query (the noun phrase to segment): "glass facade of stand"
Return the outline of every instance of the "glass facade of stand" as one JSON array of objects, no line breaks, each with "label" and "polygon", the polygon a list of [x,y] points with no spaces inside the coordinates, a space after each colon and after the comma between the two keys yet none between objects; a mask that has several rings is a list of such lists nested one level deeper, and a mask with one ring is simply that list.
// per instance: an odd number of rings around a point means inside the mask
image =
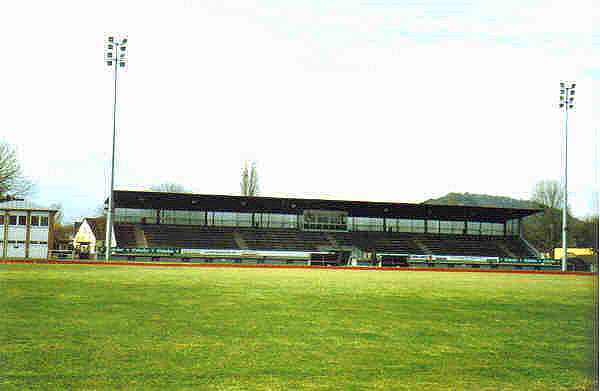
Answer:
[{"label": "glass facade of stand", "polygon": [[348,231],[347,219],[348,220],[347,212],[337,211],[311,210],[305,210],[302,216],[302,228],[306,230],[316,230],[339,231]]},{"label": "glass facade of stand", "polygon": [[[519,236],[519,219],[508,220],[506,224],[472,221],[429,220],[374,217],[350,217],[346,212],[310,210],[301,211],[297,214],[265,213],[251,213],[208,211],[189,211],[142,209],[116,208],[114,218],[116,223],[187,225],[232,227],[251,228],[268,228],[295,229],[325,231],[358,231],[400,233],[420,233],[448,235],[499,236]],[[15,225],[20,222],[11,215],[6,223]]]},{"label": "glass facade of stand", "polygon": [[398,219],[388,218],[385,222],[387,232],[396,232],[419,233],[425,233],[425,220],[407,219]]}]

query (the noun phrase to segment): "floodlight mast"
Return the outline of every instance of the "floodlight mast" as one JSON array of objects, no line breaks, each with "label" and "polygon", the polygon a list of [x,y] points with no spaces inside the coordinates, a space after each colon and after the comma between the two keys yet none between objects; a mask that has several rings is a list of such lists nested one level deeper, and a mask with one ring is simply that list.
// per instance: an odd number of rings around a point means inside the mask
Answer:
[{"label": "floodlight mast", "polygon": [[109,36],[107,40],[105,51],[105,62],[108,67],[112,68],[114,79],[113,120],[112,145],[111,165],[110,186],[108,201],[108,206],[106,219],[105,260],[108,261],[111,253],[113,210],[114,174],[115,160],[115,151],[117,104],[118,71],[119,67],[124,68],[127,62],[127,38],[115,39],[115,36]]},{"label": "floodlight mast", "polygon": [[564,131],[564,173],[563,188],[562,239],[562,258],[561,267],[562,271],[567,271],[567,214],[568,196],[567,177],[568,173],[567,169],[568,155],[567,156],[568,150],[567,146],[568,138],[568,111],[575,108],[575,88],[576,84],[573,82],[560,82],[560,99],[559,108],[564,108],[565,118],[564,122],[565,126]]}]

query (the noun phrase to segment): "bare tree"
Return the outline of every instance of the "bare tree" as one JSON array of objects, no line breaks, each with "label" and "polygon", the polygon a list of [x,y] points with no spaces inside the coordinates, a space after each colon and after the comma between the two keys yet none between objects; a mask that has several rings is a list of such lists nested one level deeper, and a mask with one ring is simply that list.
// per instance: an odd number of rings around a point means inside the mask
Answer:
[{"label": "bare tree", "polygon": [[564,193],[562,188],[559,182],[554,180],[543,180],[536,183],[532,195],[531,200],[537,202],[545,207],[550,208],[561,209],[563,204],[563,199]]},{"label": "bare tree", "polygon": [[[562,220],[562,216],[561,211],[563,203],[563,190],[559,182],[554,180],[543,180],[536,183],[532,193],[531,200],[537,203],[543,209],[542,213],[528,217],[525,221],[525,233],[527,238],[535,245],[545,251],[550,251],[559,246],[561,242]],[[568,220],[572,220],[567,207]]]},{"label": "bare tree", "polygon": [[107,211],[107,204],[102,204],[98,206],[97,206],[95,210],[94,211],[95,215],[99,217],[106,217]]},{"label": "bare tree", "polygon": [[50,208],[58,210],[57,211],[54,217],[54,221],[55,225],[62,225],[63,219],[63,208],[61,203],[54,203],[50,205]]},{"label": "bare tree", "polygon": [[190,191],[188,190],[183,186],[177,183],[171,182],[165,182],[160,184],[149,187],[151,191],[165,192],[176,193],[189,193]]},{"label": "bare tree", "polygon": [[63,224],[64,215],[63,212],[63,208],[61,203],[55,203],[50,205],[51,208],[57,210],[54,217],[53,230],[56,241],[54,243],[55,249],[59,249],[59,241],[66,241],[72,239],[74,232],[74,228],[72,224]]},{"label": "bare tree", "polygon": [[0,142],[0,197],[11,196],[21,196],[21,197],[29,195],[33,189],[33,183],[24,176],[22,170],[20,163],[16,155],[16,151],[8,144],[4,142]]},{"label": "bare tree", "polygon": [[257,196],[259,193],[258,179],[258,175],[255,161],[252,162],[250,169],[249,169],[247,160],[242,168],[240,187],[241,185],[241,194],[244,196]]}]

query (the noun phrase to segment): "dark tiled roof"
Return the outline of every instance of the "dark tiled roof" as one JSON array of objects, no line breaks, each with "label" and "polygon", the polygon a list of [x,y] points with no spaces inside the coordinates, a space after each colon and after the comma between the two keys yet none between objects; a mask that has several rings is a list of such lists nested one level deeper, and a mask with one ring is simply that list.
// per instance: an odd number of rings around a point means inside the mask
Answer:
[{"label": "dark tiled roof", "polygon": [[90,227],[96,238],[96,240],[105,240],[106,232],[105,227],[106,229],[106,218],[104,217],[98,217],[94,218],[85,218],[85,219]]}]

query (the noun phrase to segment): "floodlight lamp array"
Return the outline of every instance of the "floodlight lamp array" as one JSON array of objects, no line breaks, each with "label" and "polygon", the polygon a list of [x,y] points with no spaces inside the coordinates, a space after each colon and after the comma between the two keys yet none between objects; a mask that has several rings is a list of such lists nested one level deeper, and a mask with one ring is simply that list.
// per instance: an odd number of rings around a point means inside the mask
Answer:
[{"label": "floodlight lamp array", "polygon": [[576,84],[572,82],[560,82],[560,94],[559,107],[566,110],[575,108],[575,88]]},{"label": "floodlight lamp array", "polygon": [[118,66],[122,68],[126,67],[127,61],[127,38],[116,39],[114,36],[108,36],[105,48],[105,64],[110,67],[114,66]]}]

